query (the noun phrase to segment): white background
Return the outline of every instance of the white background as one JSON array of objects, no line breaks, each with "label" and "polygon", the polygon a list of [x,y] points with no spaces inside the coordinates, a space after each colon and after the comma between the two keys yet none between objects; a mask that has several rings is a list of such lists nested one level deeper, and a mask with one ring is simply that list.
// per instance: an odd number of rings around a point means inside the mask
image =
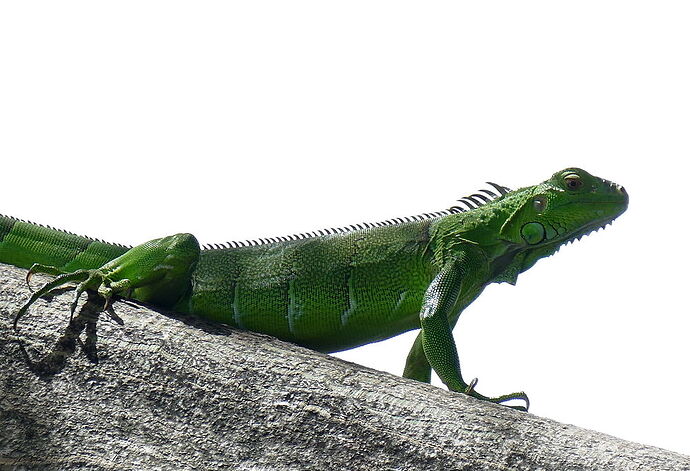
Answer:
[{"label": "white background", "polygon": [[[465,378],[480,377],[478,390],[491,396],[524,389],[530,396],[535,414],[690,454],[688,271],[688,211],[690,138],[690,7],[683,1],[479,2],[376,2],[368,1],[140,2],[3,2],[0,8],[0,141],[2,213],[113,241],[133,244],[174,232],[194,232],[203,243],[270,236],[439,210],[491,180],[512,187],[534,184],[571,165],[623,184],[631,195],[630,208],[614,225],[562,250],[523,275],[516,286],[492,285],[463,315],[456,332]],[[414,333],[338,356],[399,375]]]}]

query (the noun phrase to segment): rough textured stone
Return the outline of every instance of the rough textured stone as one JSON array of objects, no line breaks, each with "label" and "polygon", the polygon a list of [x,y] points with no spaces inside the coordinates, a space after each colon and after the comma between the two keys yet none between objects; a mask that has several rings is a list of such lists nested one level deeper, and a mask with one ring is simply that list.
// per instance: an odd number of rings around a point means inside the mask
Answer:
[{"label": "rough textured stone", "polygon": [[138,470],[144,469],[331,470],[690,470],[690,457],[630,442],[512,410],[362,367],[266,337],[118,301],[114,309],[125,324],[121,326],[104,314],[96,322],[89,303],[68,327],[68,293],[37,304],[21,322],[18,335],[11,328],[11,316],[28,296],[23,270],[0,265],[0,464],[0,469],[49,469]]}]

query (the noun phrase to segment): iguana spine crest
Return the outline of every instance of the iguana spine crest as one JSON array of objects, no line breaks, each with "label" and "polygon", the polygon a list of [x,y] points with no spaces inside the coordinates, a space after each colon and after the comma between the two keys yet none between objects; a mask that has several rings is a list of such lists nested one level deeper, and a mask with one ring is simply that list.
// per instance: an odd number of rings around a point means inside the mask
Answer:
[{"label": "iguana spine crest", "polygon": [[325,228],[313,231],[298,233],[290,235],[273,237],[231,241],[223,243],[208,243],[201,246],[201,250],[221,250],[235,248],[250,247],[282,242],[300,240],[330,235],[347,233],[360,230],[378,227],[390,226],[412,222],[416,222],[474,210],[511,192],[510,188],[490,182],[486,182],[497,190],[499,194],[487,189],[482,189],[478,192],[461,198],[456,201],[466,204],[467,208],[455,205],[440,211],[396,218],[375,222],[364,222],[347,226]]}]

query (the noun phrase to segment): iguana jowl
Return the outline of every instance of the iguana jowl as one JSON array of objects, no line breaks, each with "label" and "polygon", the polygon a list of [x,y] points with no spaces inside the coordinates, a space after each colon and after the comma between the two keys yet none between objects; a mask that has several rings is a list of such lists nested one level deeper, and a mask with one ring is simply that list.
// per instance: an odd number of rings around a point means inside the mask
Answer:
[{"label": "iguana jowl", "polygon": [[491,282],[515,282],[519,274],[532,266],[539,259],[555,253],[561,245],[606,225],[626,210],[629,199],[623,187],[573,167],[556,173],[544,183],[510,192],[496,185],[501,195],[485,192],[492,197],[476,194],[469,198],[471,211],[456,206],[439,214],[300,237],[263,240],[257,243],[202,249],[192,234],[179,234],[153,240],[130,249],[6,217],[0,217],[0,261],[56,277],[38,289],[18,312],[14,324],[40,296],[68,283],[77,283],[72,312],[81,293],[87,289],[96,291],[107,301],[117,295],[192,314],[253,331],[265,333],[323,352],[334,352],[385,339],[410,330],[422,328],[407,358],[403,376],[429,382],[432,367],[449,389],[497,403],[528,398],[523,392],[490,398],[480,394],[462,378],[452,330],[462,310]]}]

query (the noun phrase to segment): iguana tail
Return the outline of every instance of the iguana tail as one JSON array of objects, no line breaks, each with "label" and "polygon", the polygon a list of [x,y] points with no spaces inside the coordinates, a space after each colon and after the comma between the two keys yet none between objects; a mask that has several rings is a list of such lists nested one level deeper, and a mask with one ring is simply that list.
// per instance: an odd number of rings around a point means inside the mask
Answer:
[{"label": "iguana tail", "polygon": [[0,215],[0,262],[14,265],[18,267],[29,268],[34,264],[38,264],[54,267],[61,272],[66,272],[78,269],[91,269],[100,267],[105,263],[125,253],[130,247],[115,244],[111,244],[95,239],[79,236],[71,233],[5,216]]}]

